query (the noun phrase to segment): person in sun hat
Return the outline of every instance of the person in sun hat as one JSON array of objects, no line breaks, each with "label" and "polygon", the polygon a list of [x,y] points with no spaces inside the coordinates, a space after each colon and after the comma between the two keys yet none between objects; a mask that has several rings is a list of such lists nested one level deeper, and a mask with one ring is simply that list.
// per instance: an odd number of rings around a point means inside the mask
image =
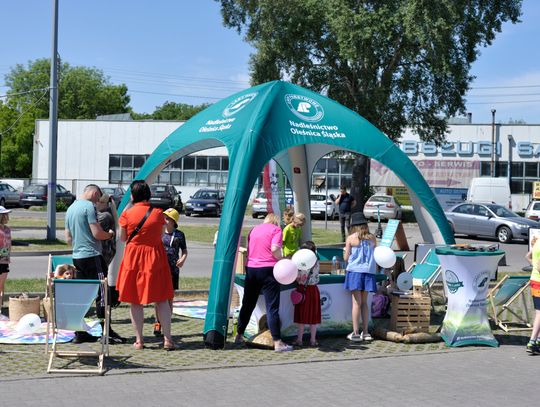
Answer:
[{"label": "person in sun hat", "polygon": [[[368,341],[372,339],[368,331],[368,320],[369,316],[368,307],[368,296],[369,292],[377,292],[377,288],[375,275],[377,268],[374,258],[374,251],[376,244],[376,239],[374,235],[370,233],[366,219],[361,212],[357,212],[352,215],[350,233],[346,240],[344,251],[344,260],[348,262],[346,269],[344,288],[352,292],[352,316],[353,332],[346,337],[350,340],[355,342]],[[359,334],[359,321],[361,315],[363,332]]]},{"label": "person in sun hat", "polygon": [[[185,235],[182,231],[178,229],[179,216],[180,216],[179,212],[173,208],[169,208],[163,212],[166,225],[162,239],[167,256],[174,290],[179,290],[179,276],[180,270],[187,258],[188,254]],[[154,336],[161,336],[161,326],[156,314],[156,321],[154,325]],[[172,297],[169,302],[172,310]]]},{"label": "person in sun hat", "polygon": [[11,211],[0,205],[0,310],[3,305],[4,285],[7,278],[9,272],[9,268],[11,249],[11,229],[7,225],[9,218],[9,214]]}]

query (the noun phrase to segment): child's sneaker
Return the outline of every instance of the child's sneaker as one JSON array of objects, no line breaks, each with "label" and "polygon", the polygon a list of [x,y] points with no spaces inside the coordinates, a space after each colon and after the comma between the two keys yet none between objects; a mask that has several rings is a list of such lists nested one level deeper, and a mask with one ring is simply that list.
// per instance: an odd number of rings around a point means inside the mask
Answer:
[{"label": "child's sneaker", "polygon": [[540,346],[538,342],[539,341],[533,342],[529,341],[526,346],[526,351],[534,355],[536,354],[540,354]]},{"label": "child's sneaker", "polygon": [[358,334],[350,333],[351,334],[347,335],[347,339],[353,342],[362,342],[362,336]]},{"label": "child's sneaker", "polygon": [[163,335],[161,331],[161,324],[158,322],[157,321],[154,325],[154,332],[153,330],[154,336],[158,337],[162,337]]},{"label": "child's sneaker", "polygon": [[372,336],[368,333],[364,334],[363,332],[362,335],[362,340],[365,341],[371,341],[373,340]]}]

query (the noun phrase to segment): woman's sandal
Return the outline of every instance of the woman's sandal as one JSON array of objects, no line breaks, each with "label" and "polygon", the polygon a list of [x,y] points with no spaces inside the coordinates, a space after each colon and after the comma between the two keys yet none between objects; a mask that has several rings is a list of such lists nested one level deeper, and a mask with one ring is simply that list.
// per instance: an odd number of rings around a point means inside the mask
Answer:
[{"label": "woman's sandal", "polygon": [[165,340],[163,345],[163,349],[167,351],[173,351],[177,349],[177,345],[173,342],[166,340]]},{"label": "woman's sandal", "polygon": [[141,342],[137,342],[133,343],[133,348],[136,350],[140,350],[144,349],[144,344]]},{"label": "woman's sandal", "polygon": [[303,346],[303,342],[301,341],[296,340],[292,342],[291,345],[299,347],[302,347]]},{"label": "woman's sandal", "polygon": [[310,340],[310,347],[319,347],[319,342],[317,341],[311,342]]}]

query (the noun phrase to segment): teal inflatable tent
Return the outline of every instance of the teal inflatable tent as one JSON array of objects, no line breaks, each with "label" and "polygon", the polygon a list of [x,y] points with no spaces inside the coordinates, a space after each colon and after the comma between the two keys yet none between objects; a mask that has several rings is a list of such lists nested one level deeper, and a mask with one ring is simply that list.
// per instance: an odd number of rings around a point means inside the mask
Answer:
[{"label": "teal inflatable tent", "polygon": [[[165,166],[181,157],[208,148],[226,146],[229,156],[229,175],[219,228],[219,235],[213,265],[204,335],[206,345],[213,348],[223,347],[227,330],[229,305],[235,258],[246,206],[257,178],[268,161],[274,158],[286,173],[293,187],[296,211],[310,213],[309,195],[312,171],[318,160],[330,152],[337,150],[347,150],[373,158],[393,171],[409,190],[422,235],[426,242],[439,243],[453,243],[454,239],[439,203],[418,170],[397,145],[361,116],[330,99],[301,87],[282,81],[273,81],[245,90],[218,102],[198,114],[177,129],[162,142],[144,164],[136,178],[152,183]],[[303,231],[303,236],[311,237],[311,226],[308,221]],[[126,194],[121,209],[127,204],[130,194]]]}]

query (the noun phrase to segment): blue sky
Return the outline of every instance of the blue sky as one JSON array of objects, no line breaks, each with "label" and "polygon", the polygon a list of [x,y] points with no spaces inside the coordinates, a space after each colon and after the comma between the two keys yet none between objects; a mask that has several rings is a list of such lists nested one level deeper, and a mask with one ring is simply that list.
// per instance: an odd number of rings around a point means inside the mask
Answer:
[{"label": "blue sky", "polygon": [[[138,112],[150,112],[167,100],[192,104],[216,101],[249,86],[248,60],[251,49],[236,31],[223,27],[218,3],[212,0],[116,0],[112,1],[98,0],[86,1],[60,0],[59,27],[59,52],[63,60],[73,65],[93,66],[102,69],[113,83],[127,83],[131,97],[131,106]],[[496,109],[496,121],[503,123],[513,120],[523,120],[530,124],[540,124],[540,53],[536,42],[540,35],[540,2],[536,0],[524,0],[522,22],[516,25],[506,24],[491,47],[481,49],[481,54],[471,71],[477,77],[468,96],[467,110],[472,113],[474,123],[491,123],[491,109]],[[0,39],[0,96],[6,92],[2,78],[14,64],[51,56],[52,0],[0,0]]]}]

